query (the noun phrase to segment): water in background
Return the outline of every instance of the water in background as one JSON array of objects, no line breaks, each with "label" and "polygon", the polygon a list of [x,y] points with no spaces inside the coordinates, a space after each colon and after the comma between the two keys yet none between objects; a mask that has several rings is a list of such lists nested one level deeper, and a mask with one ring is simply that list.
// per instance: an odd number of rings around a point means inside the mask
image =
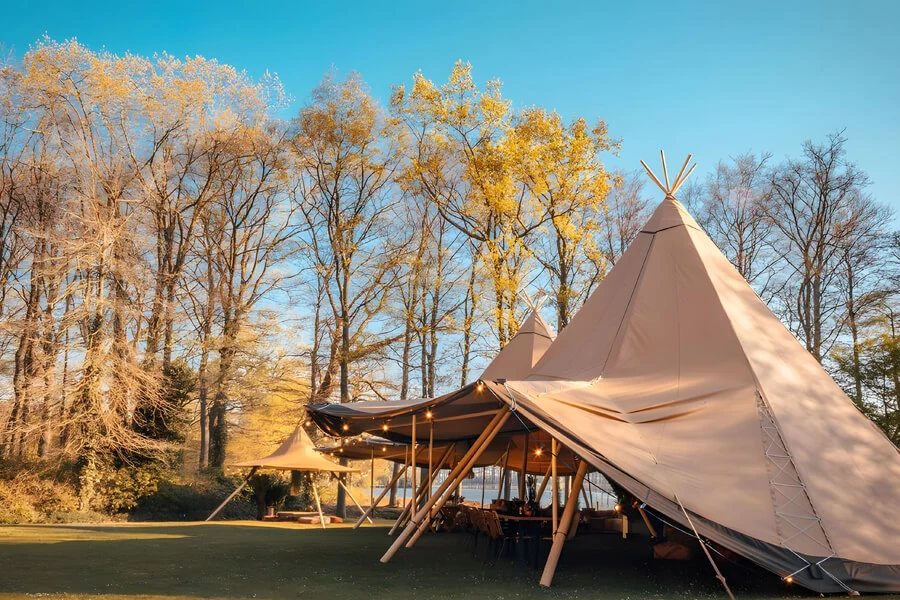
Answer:
[{"label": "water in background", "polygon": [[[590,491],[588,495],[592,502],[592,508],[599,510],[611,510],[615,505],[617,501],[605,480],[597,474],[591,474],[584,484],[585,489]],[[464,500],[478,503],[482,503],[482,487],[480,481],[474,480],[466,480],[463,485],[461,491]],[[497,482],[487,482],[484,491],[484,505],[489,504],[498,497],[498,487]],[[542,507],[552,505],[552,488],[549,482],[539,502]],[[513,474],[510,490],[510,498],[518,497],[518,485],[515,474]],[[402,478],[397,488],[398,503],[402,503],[404,492]],[[564,501],[565,493],[564,480],[560,477],[560,502]],[[375,486],[374,492],[376,499],[383,490],[384,486]],[[411,488],[407,485],[406,492],[407,499],[411,498],[412,492]],[[436,491],[443,479],[435,480],[434,487]],[[585,506],[583,496],[579,494],[580,505]],[[387,502],[387,495],[380,505],[384,506]]]}]

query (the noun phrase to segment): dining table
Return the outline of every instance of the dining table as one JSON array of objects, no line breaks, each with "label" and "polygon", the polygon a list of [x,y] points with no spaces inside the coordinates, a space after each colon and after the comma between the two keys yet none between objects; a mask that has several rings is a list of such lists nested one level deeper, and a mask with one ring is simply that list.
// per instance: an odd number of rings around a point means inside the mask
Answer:
[{"label": "dining table", "polygon": [[[544,523],[548,523],[552,521],[552,516],[502,514],[498,513],[499,520],[513,524],[516,528],[516,532],[520,557],[524,556],[526,560],[535,570],[539,565],[541,534]],[[525,548],[526,545],[530,547],[531,551]]]}]

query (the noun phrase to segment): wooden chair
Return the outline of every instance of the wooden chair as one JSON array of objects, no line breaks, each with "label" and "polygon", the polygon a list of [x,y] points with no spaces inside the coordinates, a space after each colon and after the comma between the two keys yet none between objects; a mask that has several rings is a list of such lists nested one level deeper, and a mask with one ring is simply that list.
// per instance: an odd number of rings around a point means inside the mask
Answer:
[{"label": "wooden chair", "polygon": [[493,511],[483,511],[487,533],[495,546],[500,545],[496,555],[498,559],[506,548],[508,542],[518,542],[518,537],[517,533],[512,533],[505,530],[497,513]]}]

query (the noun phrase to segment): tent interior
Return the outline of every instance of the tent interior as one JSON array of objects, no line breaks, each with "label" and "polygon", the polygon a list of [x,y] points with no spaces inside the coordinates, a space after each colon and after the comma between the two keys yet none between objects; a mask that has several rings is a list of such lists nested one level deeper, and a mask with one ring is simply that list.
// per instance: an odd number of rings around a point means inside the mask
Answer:
[{"label": "tent interior", "polygon": [[[340,438],[373,433],[398,443],[464,446],[444,483],[420,505],[382,559],[386,563],[402,546],[412,547],[451,497],[454,486],[507,439],[527,472],[539,472],[546,463],[531,462],[539,435],[571,453],[574,470],[573,488],[576,498],[587,471],[595,469],[632,495],[635,505],[691,533],[718,574],[711,548],[730,552],[817,593],[899,592],[900,580],[900,452],[860,411],[756,294],[675,198],[690,157],[672,184],[663,184],[647,169],[666,196],[631,245],[559,336],[531,353],[527,372],[493,371],[461,389],[436,399],[309,406],[310,417],[324,432]],[[558,522],[554,519],[553,544],[540,582],[549,586],[571,523],[570,502]]]}]

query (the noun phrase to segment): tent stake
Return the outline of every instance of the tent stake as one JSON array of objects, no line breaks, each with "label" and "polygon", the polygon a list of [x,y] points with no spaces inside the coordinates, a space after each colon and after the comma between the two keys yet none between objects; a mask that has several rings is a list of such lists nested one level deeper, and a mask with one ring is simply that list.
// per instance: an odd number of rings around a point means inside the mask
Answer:
[{"label": "tent stake", "polygon": [[206,521],[210,521],[245,487],[254,474],[255,474],[259,467],[253,467],[243,482],[204,520]]},{"label": "tent stake", "polygon": [[[547,559],[540,582],[540,586],[549,587],[552,581],[559,559],[564,544],[567,538],[568,531],[571,526],[576,503],[572,502],[567,502],[559,528],[553,532],[553,544]],[[577,497],[578,492],[581,488],[588,466],[586,461],[582,460],[579,464],[573,485],[573,495]]]}]

